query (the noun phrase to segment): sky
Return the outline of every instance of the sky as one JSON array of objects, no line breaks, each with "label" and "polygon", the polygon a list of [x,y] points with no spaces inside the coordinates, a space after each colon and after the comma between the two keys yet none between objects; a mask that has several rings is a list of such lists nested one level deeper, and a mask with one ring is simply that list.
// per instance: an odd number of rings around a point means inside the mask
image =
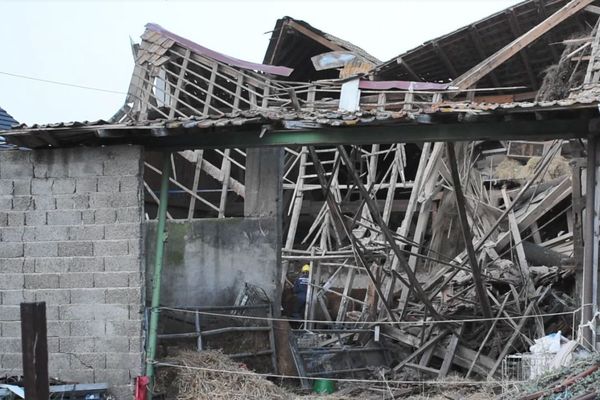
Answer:
[{"label": "sky", "polygon": [[[277,18],[287,15],[305,21],[317,28],[358,45],[381,60],[388,60],[429,40],[448,33],[520,2],[516,0],[392,0],[382,1],[335,0],[205,1],[158,1],[58,1],[0,0],[0,38],[0,105],[20,122],[26,124],[109,119],[123,104],[133,68],[130,38],[137,43],[146,23],[155,22],[169,30],[214,50],[249,61],[261,63]],[[87,87],[71,87],[23,77],[54,81]]]}]

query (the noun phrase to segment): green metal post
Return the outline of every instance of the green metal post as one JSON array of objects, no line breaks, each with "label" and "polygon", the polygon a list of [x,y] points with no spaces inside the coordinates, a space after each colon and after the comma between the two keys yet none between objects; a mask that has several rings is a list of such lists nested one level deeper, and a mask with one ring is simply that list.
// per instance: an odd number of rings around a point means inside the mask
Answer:
[{"label": "green metal post", "polygon": [[171,161],[170,158],[170,153],[163,153],[163,161],[157,227],[156,236],[156,250],[152,290],[152,295],[150,319],[148,334],[148,342],[146,362],[146,374],[149,378],[148,396],[148,400],[152,400],[154,381],[154,365],[156,353],[157,341],[157,332],[159,317],[159,313],[161,282],[165,243],[167,239],[167,234],[165,229],[168,200],[168,191]]}]

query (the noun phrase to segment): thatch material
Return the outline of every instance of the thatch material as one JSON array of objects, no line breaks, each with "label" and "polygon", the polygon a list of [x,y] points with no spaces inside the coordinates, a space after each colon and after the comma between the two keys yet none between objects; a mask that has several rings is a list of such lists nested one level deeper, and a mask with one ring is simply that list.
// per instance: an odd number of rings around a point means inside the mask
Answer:
[{"label": "thatch material", "polygon": [[[248,370],[243,364],[234,361],[220,351],[208,350],[203,352],[187,351],[180,351],[173,357],[165,361],[171,364],[184,365],[190,368],[160,367],[157,379],[157,391],[164,393],[170,398],[181,400],[221,399],[231,400],[244,399],[288,399],[293,398],[288,392],[263,377]],[[241,374],[208,371],[193,368],[206,368],[218,370],[224,370],[245,373]]]}]

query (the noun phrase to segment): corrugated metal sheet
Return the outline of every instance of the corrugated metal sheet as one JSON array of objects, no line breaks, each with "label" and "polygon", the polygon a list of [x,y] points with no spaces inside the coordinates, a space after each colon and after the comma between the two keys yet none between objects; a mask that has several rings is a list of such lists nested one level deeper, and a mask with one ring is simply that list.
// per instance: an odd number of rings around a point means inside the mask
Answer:
[{"label": "corrugated metal sheet", "polygon": [[0,106],[0,130],[6,130],[10,129],[13,125],[15,125],[19,123],[10,115],[3,109]]}]

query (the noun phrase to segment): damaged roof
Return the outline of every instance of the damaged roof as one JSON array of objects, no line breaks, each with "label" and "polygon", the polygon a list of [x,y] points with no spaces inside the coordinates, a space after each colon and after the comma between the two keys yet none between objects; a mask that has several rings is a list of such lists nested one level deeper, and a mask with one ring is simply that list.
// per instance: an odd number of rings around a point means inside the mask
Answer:
[{"label": "damaged roof", "polygon": [[[434,82],[450,82],[476,65],[547,18],[566,4],[569,0],[527,0],[448,34],[428,41],[417,47],[399,55],[376,67],[373,73],[377,80],[401,79]],[[491,73],[479,83],[478,87],[525,86],[529,90],[537,90],[542,82],[545,69],[559,61],[563,47],[558,42],[581,35],[595,25],[598,16],[584,11],[564,20],[556,27]]]},{"label": "damaged roof", "polygon": [[298,81],[307,81],[323,79],[334,79],[339,76],[336,70],[321,71],[315,71],[310,57],[332,51],[348,51],[375,65],[382,62],[363,49],[349,42],[320,30],[303,21],[286,16],[278,20],[272,33],[263,62],[267,64],[282,65],[293,68],[294,72],[290,75],[290,79]]},{"label": "damaged roof", "polygon": [[12,125],[16,125],[19,123],[15,119],[2,108],[0,106],[0,130],[6,130],[11,129]]}]

